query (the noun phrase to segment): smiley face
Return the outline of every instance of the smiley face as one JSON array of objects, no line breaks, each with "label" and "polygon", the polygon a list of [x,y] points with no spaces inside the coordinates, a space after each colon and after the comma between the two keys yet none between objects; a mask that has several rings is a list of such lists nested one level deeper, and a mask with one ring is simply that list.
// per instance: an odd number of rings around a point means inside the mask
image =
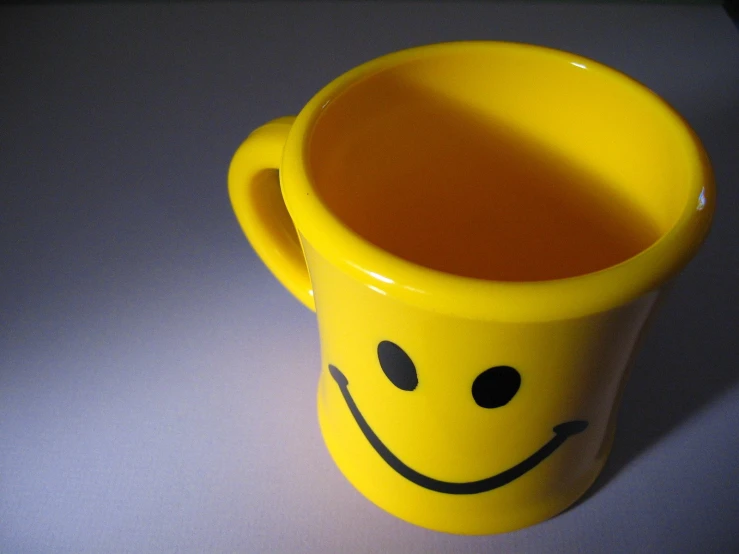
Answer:
[{"label": "smiley face", "polygon": [[[585,431],[589,422],[582,420],[572,420],[556,424],[552,429],[554,436],[537,450],[520,462],[506,470],[483,479],[464,482],[452,482],[435,479],[417,471],[407,465],[386,446],[363,416],[349,389],[349,381],[339,368],[329,364],[329,373],[337,384],[347,406],[360,430],[369,443],[386,464],[403,477],[421,487],[444,494],[465,495],[484,493],[506,485],[532,470],[552,454],[570,437]],[[491,367],[481,372],[473,381],[470,392],[470,399],[479,407],[486,410],[502,408],[512,400],[522,385],[521,375],[515,368],[504,365]],[[380,366],[388,380],[397,388],[408,393],[415,391],[419,383],[418,372],[410,356],[398,345],[390,341],[383,341],[378,344],[377,355]]]}]

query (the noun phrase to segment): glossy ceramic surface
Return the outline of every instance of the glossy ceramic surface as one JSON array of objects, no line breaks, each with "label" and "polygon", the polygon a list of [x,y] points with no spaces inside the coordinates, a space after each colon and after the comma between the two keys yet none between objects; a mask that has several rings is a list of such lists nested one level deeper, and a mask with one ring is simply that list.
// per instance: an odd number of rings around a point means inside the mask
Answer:
[{"label": "glossy ceramic surface", "polygon": [[[324,439],[335,462],[350,482],[375,504],[410,522],[441,531],[474,534],[504,532],[537,523],[566,509],[592,484],[606,460],[614,434],[614,422],[629,363],[664,283],[692,257],[708,230],[715,202],[710,164],[694,132],[664,101],[628,77],[593,61],[568,53],[513,43],[467,42],[421,47],[385,56],[346,73],[319,92],[296,117],[278,119],[254,131],[235,154],[229,172],[229,190],[235,213],[253,247],[286,288],[317,314],[323,360],[318,391],[318,413]],[[553,168],[565,160],[605,183],[590,194],[604,204],[628,205],[646,217],[659,234],[651,245],[621,263],[596,271],[553,280],[493,280],[468,277],[425,267],[386,251],[349,225],[322,186],[332,155],[362,138],[368,127],[391,111],[409,87],[532,140]],[[399,148],[397,169],[407,171]]]}]

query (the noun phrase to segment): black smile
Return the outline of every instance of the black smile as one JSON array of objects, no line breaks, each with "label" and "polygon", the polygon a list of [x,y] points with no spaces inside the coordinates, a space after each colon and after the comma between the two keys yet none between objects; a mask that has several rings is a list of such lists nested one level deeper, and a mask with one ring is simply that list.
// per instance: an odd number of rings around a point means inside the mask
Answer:
[{"label": "black smile", "polygon": [[569,437],[580,433],[586,429],[588,425],[587,421],[575,420],[556,425],[553,429],[555,436],[537,451],[526,459],[514,466],[502,472],[487,478],[475,481],[465,482],[450,482],[438,480],[422,474],[409,467],[390,451],[374,432],[362,415],[348,389],[348,380],[340,370],[333,365],[329,365],[330,374],[338,384],[346,403],[354,418],[364,435],[375,450],[390,467],[407,479],[420,486],[437,492],[451,494],[475,494],[489,491],[505,485],[520,477],[535,467],[561,446]]}]

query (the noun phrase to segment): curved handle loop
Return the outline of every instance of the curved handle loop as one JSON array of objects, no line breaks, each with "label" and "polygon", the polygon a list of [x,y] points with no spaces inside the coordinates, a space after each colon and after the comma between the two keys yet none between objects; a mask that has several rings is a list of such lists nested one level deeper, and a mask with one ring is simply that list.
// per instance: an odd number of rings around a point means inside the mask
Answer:
[{"label": "curved handle loop", "polygon": [[278,172],[285,143],[295,117],[283,117],[270,122],[252,132],[236,151],[229,167],[228,178],[229,196],[238,221],[247,238],[261,259],[283,285],[299,300],[311,310],[315,311],[312,286],[298,235],[284,203],[280,188]]}]

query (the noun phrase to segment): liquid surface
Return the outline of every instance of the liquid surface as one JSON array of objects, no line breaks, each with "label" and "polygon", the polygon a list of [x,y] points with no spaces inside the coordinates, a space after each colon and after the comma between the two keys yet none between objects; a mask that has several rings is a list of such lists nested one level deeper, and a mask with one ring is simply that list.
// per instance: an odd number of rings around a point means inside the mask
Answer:
[{"label": "liquid surface", "polygon": [[616,187],[578,169],[577,164],[557,157],[554,149],[537,143],[506,126],[474,117],[431,98],[418,98],[370,120],[326,152],[321,152],[314,169],[318,191],[331,210],[348,226],[374,244],[402,258],[427,267],[462,276],[505,281],[530,281],[563,278],[596,271],[622,262],[649,246],[659,237],[656,226],[625,199],[612,192]]}]

